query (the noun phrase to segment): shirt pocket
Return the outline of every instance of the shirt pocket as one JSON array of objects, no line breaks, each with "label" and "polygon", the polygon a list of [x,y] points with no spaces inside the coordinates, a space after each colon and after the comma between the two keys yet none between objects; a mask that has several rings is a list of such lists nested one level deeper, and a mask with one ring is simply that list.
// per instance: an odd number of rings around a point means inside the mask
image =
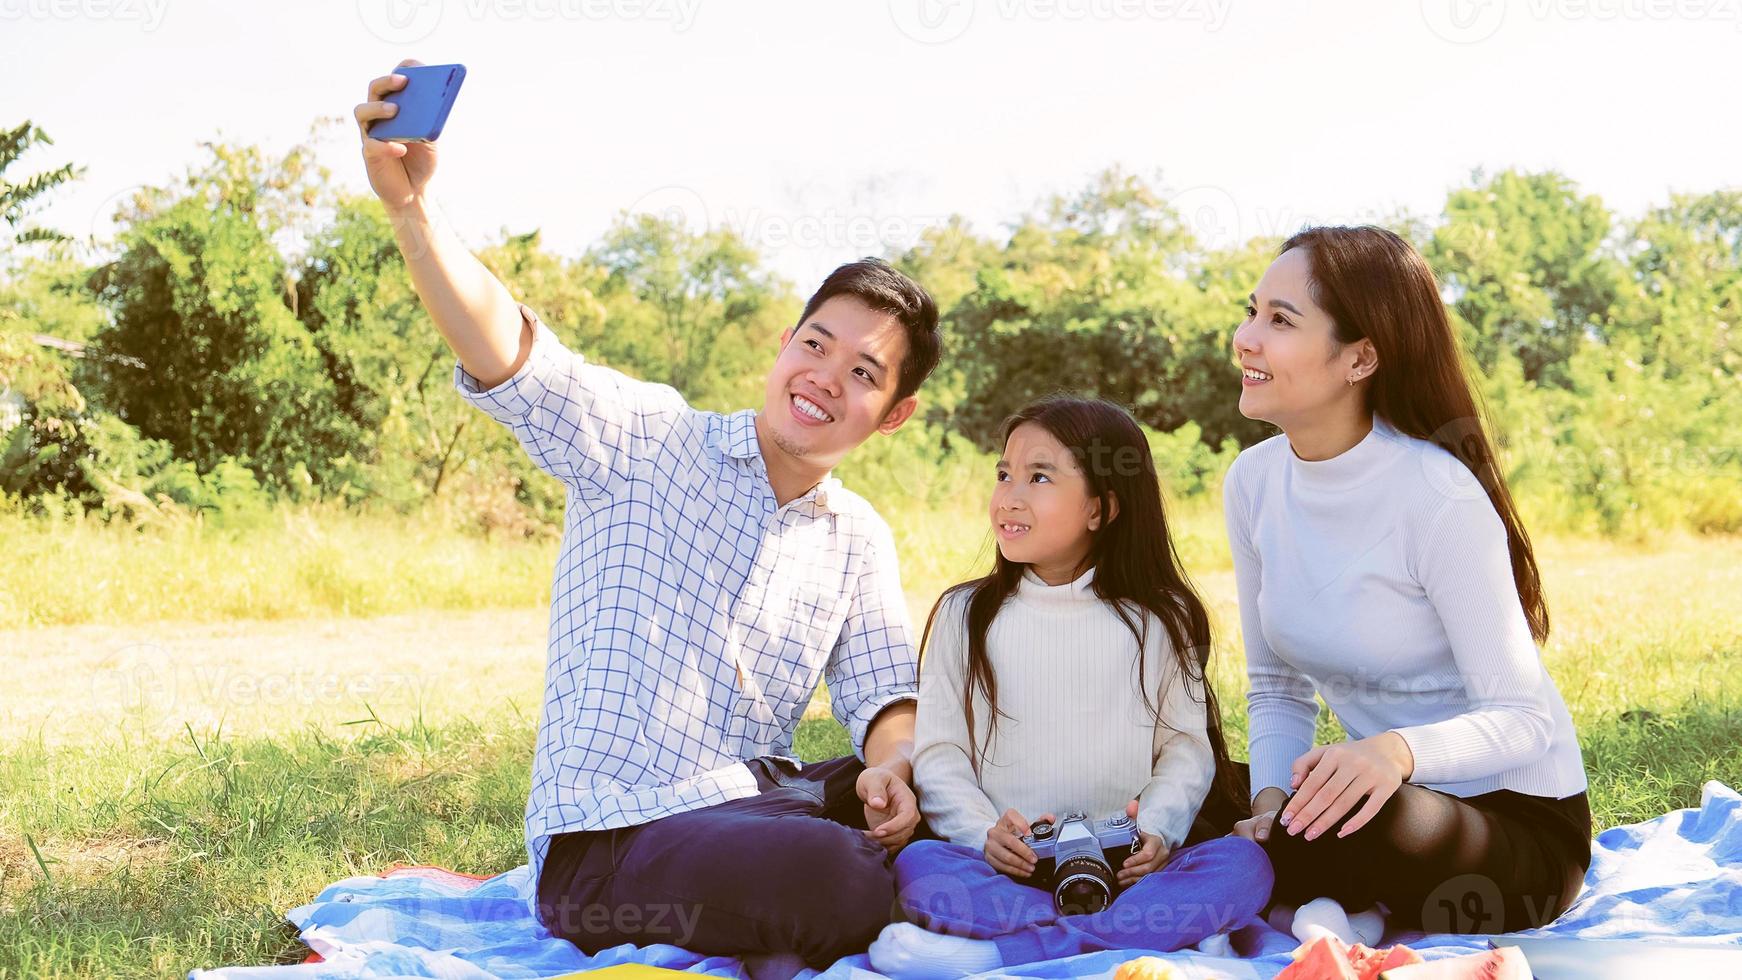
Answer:
[{"label": "shirt pocket", "polygon": [[746,677],[733,677],[738,694],[737,718],[745,735],[764,749],[783,749],[822,678],[840,626],[837,598],[812,585],[753,588],[745,596],[756,601],[754,617],[743,625],[743,641],[738,650]]}]

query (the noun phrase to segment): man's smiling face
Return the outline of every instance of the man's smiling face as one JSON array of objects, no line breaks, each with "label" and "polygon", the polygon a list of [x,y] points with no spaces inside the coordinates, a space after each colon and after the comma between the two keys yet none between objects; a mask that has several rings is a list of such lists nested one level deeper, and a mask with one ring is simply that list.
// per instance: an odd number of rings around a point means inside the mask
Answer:
[{"label": "man's smiling face", "polygon": [[902,363],[907,354],[907,334],[897,317],[873,309],[855,296],[838,294],[822,303],[808,319],[783,334],[781,351],[767,378],[763,416],[769,434],[781,452],[828,469],[875,432],[892,433],[911,415],[918,402],[915,397],[895,398]]}]

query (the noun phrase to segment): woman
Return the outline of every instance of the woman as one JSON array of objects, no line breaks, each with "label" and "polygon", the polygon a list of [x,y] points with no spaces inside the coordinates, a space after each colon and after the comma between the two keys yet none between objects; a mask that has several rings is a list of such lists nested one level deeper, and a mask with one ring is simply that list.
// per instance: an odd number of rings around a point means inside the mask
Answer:
[{"label": "woman", "polygon": [[[1386,912],[1393,927],[1489,934],[1545,924],[1572,904],[1590,860],[1591,823],[1580,751],[1568,710],[1539,658],[1550,625],[1533,552],[1481,421],[1433,273],[1411,245],[1382,228],[1320,227],[1290,237],[1254,291],[1233,344],[1243,372],[1241,414],[1275,424],[1283,433],[1243,452],[1229,471],[1223,493],[1248,664],[1252,814],[1234,832],[1265,845],[1275,871],[1274,901],[1287,907],[1322,898],[1300,913],[1345,939],[1372,941]],[[1317,691],[1341,722],[1349,740],[1314,748]]]}]

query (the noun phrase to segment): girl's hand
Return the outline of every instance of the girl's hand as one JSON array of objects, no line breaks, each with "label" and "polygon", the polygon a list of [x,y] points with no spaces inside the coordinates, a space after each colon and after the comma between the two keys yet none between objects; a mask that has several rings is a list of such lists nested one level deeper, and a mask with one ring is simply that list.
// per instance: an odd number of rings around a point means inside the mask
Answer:
[{"label": "girl's hand", "polygon": [[[1159,836],[1139,831],[1140,848],[1126,859],[1117,874],[1117,882],[1120,887],[1128,887],[1143,876],[1160,868],[1170,854],[1170,850]],[[1134,822],[1137,818],[1140,801],[1133,799],[1127,805],[1126,816]]]},{"label": "girl's hand", "polygon": [[1251,817],[1236,822],[1230,835],[1241,837],[1262,845],[1268,841],[1279,812],[1276,808],[1255,814]]},{"label": "girl's hand", "polygon": [[1277,787],[1268,787],[1261,791],[1253,802],[1253,816],[1239,821],[1234,826],[1230,835],[1242,837],[1262,845],[1268,841],[1272,833],[1277,816],[1288,800],[1289,794]]},{"label": "girl's hand", "polygon": [[[989,831],[984,849],[984,855],[989,864],[998,872],[1017,878],[1027,878],[1033,874],[1036,860],[1034,852],[1020,839],[1031,832],[1031,824],[1014,809],[1009,809]],[[1048,822],[1056,820],[1052,814],[1046,814],[1041,819]]]},{"label": "girl's hand", "polygon": [[1123,888],[1128,887],[1147,874],[1160,869],[1170,855],[1170,850],[1159,836],[1140,831],[1141,845],[1140,849],[1127,858],[1117,874],[1118,885]]},{"label": "girl's hand", "polygon": [[1298,789],[1278,819],[1291,835],[1305,834],[1307,840],[1316,839],[1349,813],[1364,796],[1368,800],[1337,834],[1343,838],[1357,831],[1371,819],[1413,771],[1413,755],[1401,735],[1390,731],[1369,738],[1314,748],[1294,761],[1292,783]]}]

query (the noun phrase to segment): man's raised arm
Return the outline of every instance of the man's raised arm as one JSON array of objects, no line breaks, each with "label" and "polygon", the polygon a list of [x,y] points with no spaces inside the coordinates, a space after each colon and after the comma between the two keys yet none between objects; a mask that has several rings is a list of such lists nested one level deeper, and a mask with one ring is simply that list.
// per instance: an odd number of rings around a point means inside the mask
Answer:
[{"label": "man's raised arm", "polygon": [[[405,75],[391,74],[369,82],[367,100],[354,108],[371,188],[382,201],[417,294],[464,369],[486,389],[511,378],[528,356],[534,338],[510,292],[463,244],[425,194],[437,163],[434,143],[395,143],[368,137],[368,123],[395,115],[398,107],[382,100],[405,85]],[[399,67],[421,64],[408,58]]]}]

